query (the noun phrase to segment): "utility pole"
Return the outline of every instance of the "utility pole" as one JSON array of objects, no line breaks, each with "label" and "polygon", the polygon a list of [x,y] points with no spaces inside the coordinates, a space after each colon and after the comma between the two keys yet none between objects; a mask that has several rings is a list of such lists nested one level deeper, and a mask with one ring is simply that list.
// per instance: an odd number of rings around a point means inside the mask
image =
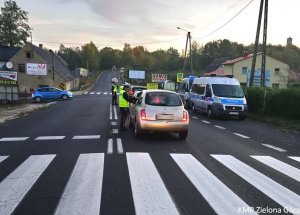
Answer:
[{"label": "utility pole", "polygon": [[268,12],[268,0],[265,0],[264,18],[264,22],[263,37],[263,44],[262,57],[261,74],[261,86],[264,87],[265,85],[265,74],[266,58],[266,50],[267,32],[267,28]]},{"label": "utility pole", "polygon": [[252,87],[253,85],[254,74],[255,70],[256,62],[257,51],[259,39],[261,23],[262,12],[264,0],[261,0],[260,7],[259,15],[258,20],[256,36],[254,48],[253,53],[253,57],[251,69],[250,79],[249,86]]},{"label": "utility pole", "polygon": [[191,37],[191,32],[188,31],[179,27],[176,28],[184,31],[187,32],[186,41],[186,43],[184,57],[183,72],[185,71],[186,59],[186,57],[188,45],[189,44],[190,53],[190,57],[191,71],[192,75],[194,75],[193,67],[192,58],[192,52]]}]

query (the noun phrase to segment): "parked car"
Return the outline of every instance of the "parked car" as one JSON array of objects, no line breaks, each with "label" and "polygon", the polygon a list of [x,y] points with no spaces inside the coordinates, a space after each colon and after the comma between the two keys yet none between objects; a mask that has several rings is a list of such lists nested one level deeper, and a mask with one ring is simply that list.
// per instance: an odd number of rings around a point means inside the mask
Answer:
[{"label": "parked car", "polygon": [[131,85],[131,89],[129,93],[132,95],[137,96],[142,90],[146,90],[148,88],[145,86]]},{"label": "parked car", "polygon": [[73,97],[72,93],[66,90],[62,90],[54,87],[40,87],[42,88],[37,88],[33,91],[32,95],[32,99],[37,102],[40,102],[44,100],[57,100],[59,99],[66,100]]},{"label": "parked car", "polygon": [[136,137],[140,137],[144,132],[149,131],[176,132],[178,133],[180,138],[185,139],[188,134],[189,118],[189,114],[184,108],[183,103],[180,97],[176,92],[164,90],[143,90],[139,95],[138,100],[135,104],[130,107],[130,123],[134,129],[134,133]]}]

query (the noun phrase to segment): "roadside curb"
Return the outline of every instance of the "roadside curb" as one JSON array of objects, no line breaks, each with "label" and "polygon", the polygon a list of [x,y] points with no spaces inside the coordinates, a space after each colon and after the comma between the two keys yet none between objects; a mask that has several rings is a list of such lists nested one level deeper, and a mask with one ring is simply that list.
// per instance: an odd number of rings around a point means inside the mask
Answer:
[{"label": "roadside curb", "polygon": [[28,104],[23,107],[19,108],[17,108],[9,110],[0,111],[0,123],[3,123],[9,120],[11,120],[17,118],[21,115],[25,114],[38,110],[42,108],[45,108],[50,106],[56,103],[57,102],[49,102],[51,103],[41,104]]}]

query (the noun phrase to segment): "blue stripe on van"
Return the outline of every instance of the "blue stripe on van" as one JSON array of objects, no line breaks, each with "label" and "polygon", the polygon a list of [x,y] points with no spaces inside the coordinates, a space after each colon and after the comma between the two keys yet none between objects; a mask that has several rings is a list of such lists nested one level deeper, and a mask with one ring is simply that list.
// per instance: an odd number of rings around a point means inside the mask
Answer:
[{"label": "blue stripe on van", "polygon": [[243,105],[243,100],[241,99],[220,99],[221,101],[221,103],[226,104],[232,104],[239,105]]}]

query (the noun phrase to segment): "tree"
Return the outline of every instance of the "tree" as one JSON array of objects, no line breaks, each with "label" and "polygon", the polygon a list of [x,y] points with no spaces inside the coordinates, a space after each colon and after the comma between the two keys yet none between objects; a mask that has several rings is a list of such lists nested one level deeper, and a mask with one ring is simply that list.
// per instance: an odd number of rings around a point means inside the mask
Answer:
[{"label": "tree", "polygon": [[10,0],[5,2],[4,3],[4,7],[1,7],[0,22],[0,41],[2,41],[9,42],[11,46],[20,46],[24,44],[29,36],[30,36],[30,31],[31,29],[29,25],[27,24],[28,20],[27,16],[28,12],[26,12],[19,7],[17,5],[15,1]]},{"label": "tree", "polygon": [[81,66],[84,67],[86,66],[89,71],[95,71],[100,69],[100,63],[99,52],[95,44],[91,41],[90,43],[86,44],[81,47],[82,49],[82,57]]},{"label": "tree", "polygon": [[80,47],[70,48],[66,48],[62,43],[59,48],[58,55],[62,57],[68,64],[70,69],[73,70],[81,66],[81,52],[79,48]]}]

